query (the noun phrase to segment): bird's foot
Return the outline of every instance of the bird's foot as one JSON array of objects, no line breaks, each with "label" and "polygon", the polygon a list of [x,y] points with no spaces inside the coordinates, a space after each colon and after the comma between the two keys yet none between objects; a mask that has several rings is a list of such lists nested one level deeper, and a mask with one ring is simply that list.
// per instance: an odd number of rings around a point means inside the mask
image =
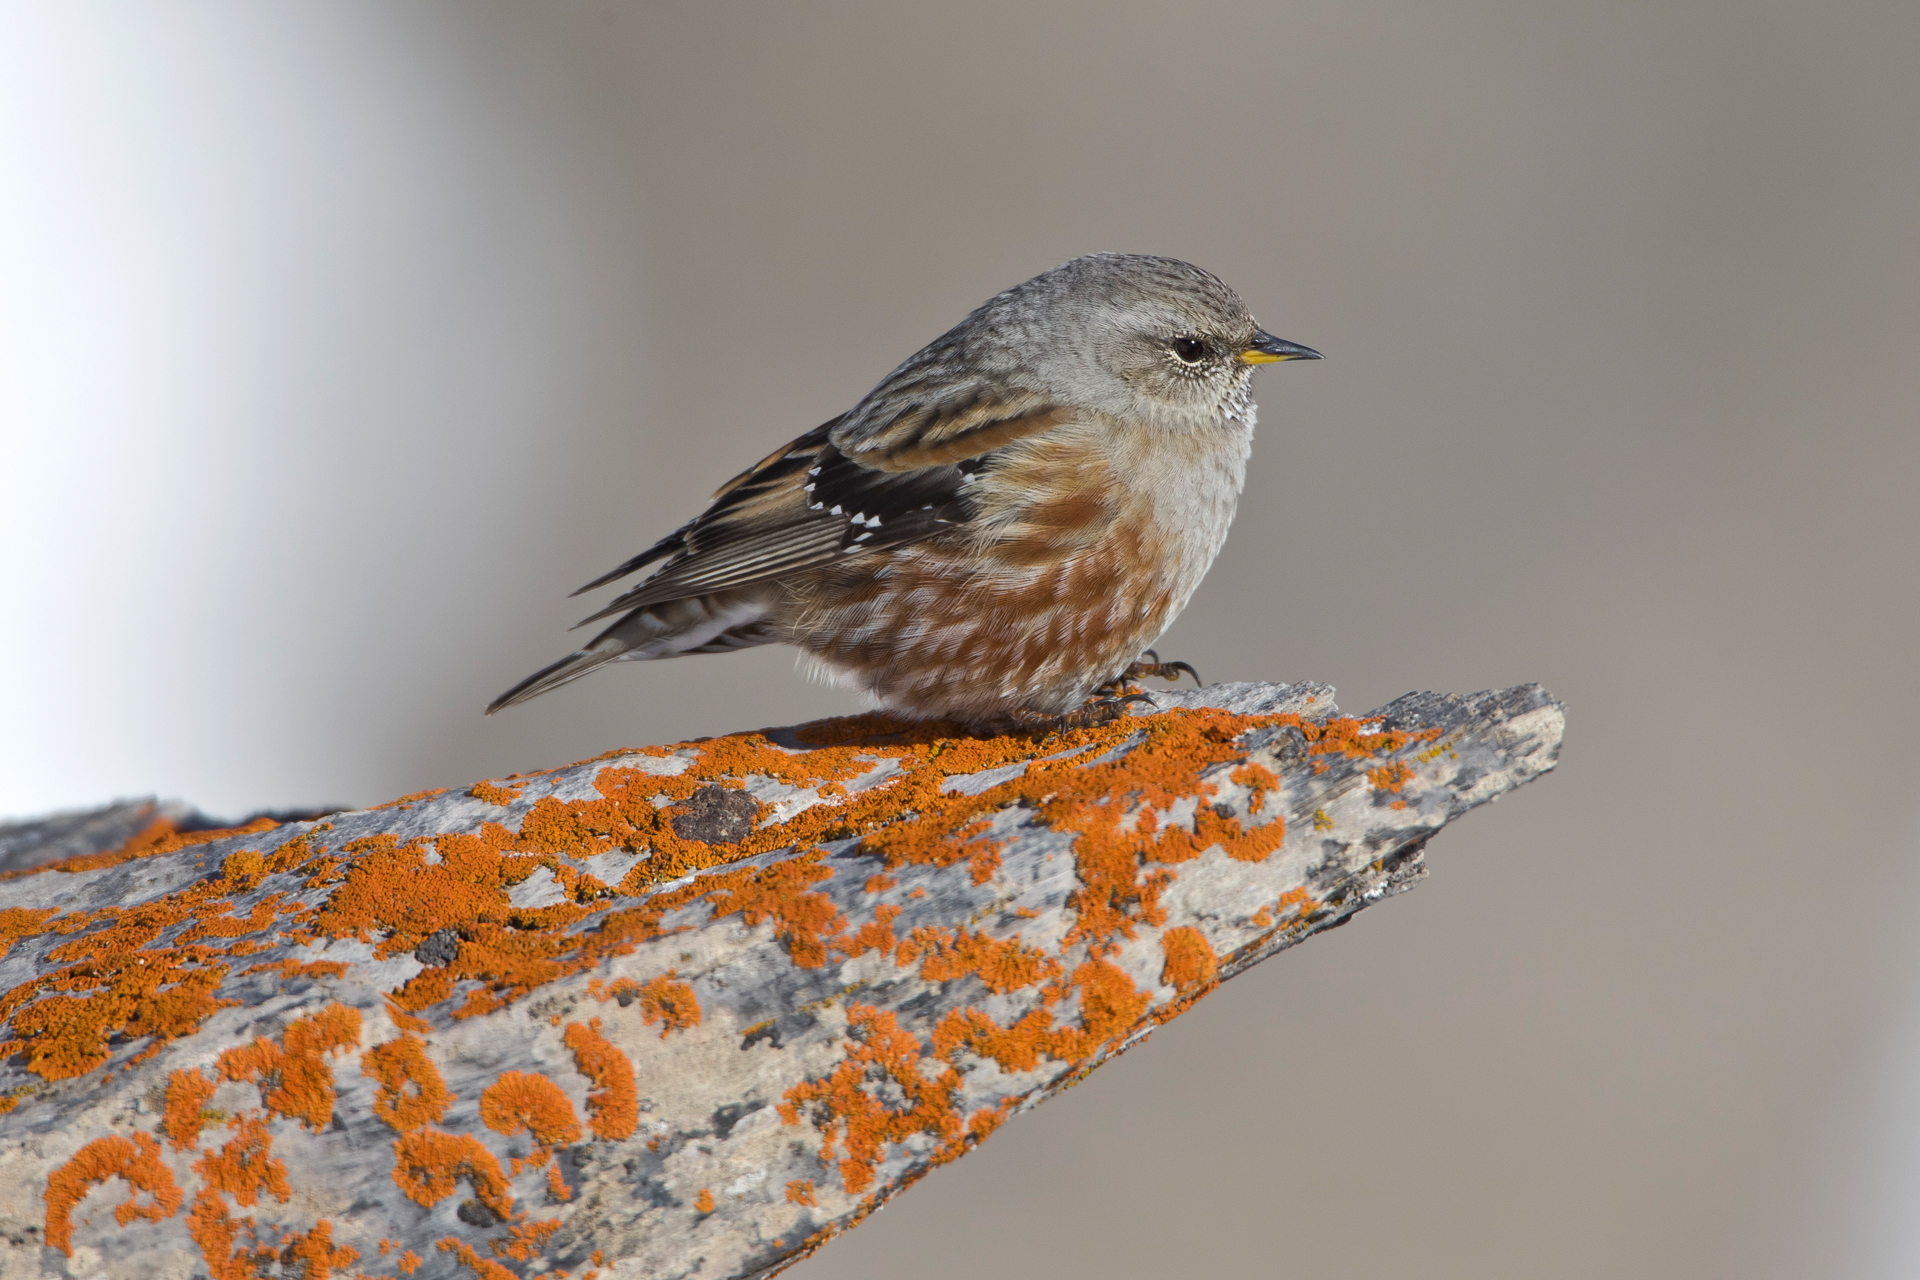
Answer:
[{"label": "bird's foot", "polygon": [[997,718],[985,727],[997,734],[1025,733],[1037,736],[1105,725],[1126,717],[1129,703],[1140,701],[1151,702],[1151,695],[1144,692],[1132,692],[1109,696],[1095,696],[1079,707],[1064,713],[1051,715],[1022,709],[1011,712]]},{"label": "bird's foot", "polygon": [[1129,686],[1141,679],[1151,677],[1177,682],[1182,674],[1192,676],[1197,686],[1205,684],[1191,664],[1181,661],[1161,662],[1156,651],[1149,649],[1123,672],[1096,690],[1095,697],[1116,697],[1126,692]]}]

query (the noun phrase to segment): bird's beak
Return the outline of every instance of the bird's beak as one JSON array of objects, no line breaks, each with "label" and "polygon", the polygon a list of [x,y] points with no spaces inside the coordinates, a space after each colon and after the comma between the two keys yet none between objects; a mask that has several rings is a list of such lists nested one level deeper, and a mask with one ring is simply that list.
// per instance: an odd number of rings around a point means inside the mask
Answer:
[{"label": "bird's beak", "polygon": [[1239,352],[1237,357],[1240,361],[1252,365],[1291,360],[1306,359],[1312,360],[1323,359],[1322,354],[1304,346],[1284,340],[1262,330],[1257,330],[1255,338],[1251,345]]}]

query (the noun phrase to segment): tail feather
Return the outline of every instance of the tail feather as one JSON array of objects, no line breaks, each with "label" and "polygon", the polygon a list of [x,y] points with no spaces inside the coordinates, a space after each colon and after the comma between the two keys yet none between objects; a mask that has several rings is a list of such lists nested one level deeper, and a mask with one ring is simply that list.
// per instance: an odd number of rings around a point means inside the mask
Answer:
[{"label": "tail feather", "polygon": [[543,668],[521,681],[491,702],[486,709],[486,714],[491,715],[509,706],[529,700],[589,673],[607,662],[617,660],[628,652],[628,646],[614,637],[604,635],[591,645]]},{"label": "tail feather", "polygon": [[779,591],[757,586],[642,606],[615,622],[584,648],[534,673],[495,699],[487,708],[487,715],[528,700],[581,677],[611,661],[660,659],[694,653],[716,653],[776,642],[781,638],[771,614]]}]

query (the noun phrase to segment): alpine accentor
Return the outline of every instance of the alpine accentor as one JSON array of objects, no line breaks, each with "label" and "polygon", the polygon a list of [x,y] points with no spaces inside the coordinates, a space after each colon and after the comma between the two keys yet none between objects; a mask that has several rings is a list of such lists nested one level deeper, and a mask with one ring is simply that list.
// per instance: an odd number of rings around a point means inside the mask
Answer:
[{"label": "alpine accentor", "polygon": [[799,646],[809,670],[900,714],[1002,728],[1087,723],[1119,712],[1112,698],[1087,703],[1096,690],[1139,674],[1173,675],[1175,665],[1133,661],[1180,613],[1224,542],[1243,482],[1254,429],[1253,365],[1319,355],[1260,330],[1240,297],[1210,273],[1174,258],[1098,253],[1071,260],[995,297],[890,373],[852,409],[785,446],[723,485],[706,511],[646,551],[580,589],[590,591],[664,559],[660,569],[584,621],[619,617],[586,647],[520,682],[487,708],[491,712],[538,695],[613,661],[717,653],[777,642]]}]

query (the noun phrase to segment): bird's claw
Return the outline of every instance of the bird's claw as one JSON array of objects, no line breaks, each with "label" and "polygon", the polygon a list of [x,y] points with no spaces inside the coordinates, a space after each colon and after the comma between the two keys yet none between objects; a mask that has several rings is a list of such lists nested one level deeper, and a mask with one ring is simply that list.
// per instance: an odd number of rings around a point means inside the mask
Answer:
[{"label": "bird's claw", "polygon": [[1177,681],[1182,674],[1191,676],[1197,686],[1203,686],[1204,682],[1194,667],[1183,661],[1162,662],[1154,649],[1148,649],[1112,683],[1121,684],[1148,677]]}]

